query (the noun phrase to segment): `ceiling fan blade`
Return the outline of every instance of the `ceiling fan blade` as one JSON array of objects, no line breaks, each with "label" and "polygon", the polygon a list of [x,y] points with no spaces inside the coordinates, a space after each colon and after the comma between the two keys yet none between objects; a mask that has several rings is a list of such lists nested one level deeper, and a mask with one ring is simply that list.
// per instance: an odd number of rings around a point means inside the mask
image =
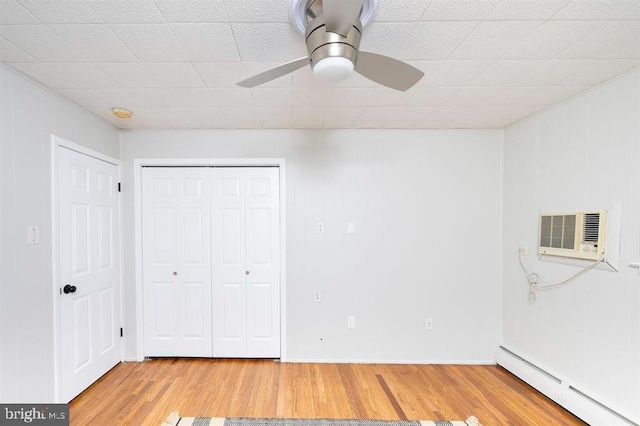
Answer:
[{"label": "ceiling fan blade", "polygon": [[309,64],[309,57],[304,57],[299,59],[286,63],[236,83],[237,85],[242,87],[251,88],[291,73]]},{"label": "ceiling fan blade", "polygon": [[346,38],[347,35],[359,18],[365,0],[323,0],[323,14],[326,31],[336,33]]},{"label": "ceiling fan blade", "polygon": [[360,51],[358,55],[355,67],[355,71],[367,78],[382,85],[401,91],[406,91],[417,83],[424,75],[422,71],[404,62],[382,55],[369,52],[364,52]]}]

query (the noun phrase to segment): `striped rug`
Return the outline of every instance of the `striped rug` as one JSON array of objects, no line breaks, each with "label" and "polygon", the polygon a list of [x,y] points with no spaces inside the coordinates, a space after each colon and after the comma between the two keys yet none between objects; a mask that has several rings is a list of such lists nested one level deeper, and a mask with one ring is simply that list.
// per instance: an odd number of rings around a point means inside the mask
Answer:
[{"label": "striped rug", "polygon": [[182,417],[176,412],[172,412],[161,426],[482,426],[476,417],[470,416],[464,421],[448,421],[444,420],[426,421],[398,421],[376,420],[340,419],[292,419],[270,418],[222,418],[200,417]]}]

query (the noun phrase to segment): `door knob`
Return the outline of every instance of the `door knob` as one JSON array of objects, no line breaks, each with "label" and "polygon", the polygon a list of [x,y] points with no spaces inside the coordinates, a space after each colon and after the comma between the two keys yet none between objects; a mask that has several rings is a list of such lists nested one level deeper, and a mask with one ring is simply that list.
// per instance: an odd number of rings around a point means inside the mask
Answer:
[{"label": "door knob", "polygon": [[63,291],[65,294],[74,293],[75,293],[77,289],[76,286],[75,286],[68,284],[63,287]]},{"label": "door knob", "polygon": [[175,270],[173,273],[173,276],[177,276],[178,274]]},{"label": "door knob", "polygon": [[250,273],[249,269],[248,271],[247,269],[245,272],[246,275],[249,275]]}]

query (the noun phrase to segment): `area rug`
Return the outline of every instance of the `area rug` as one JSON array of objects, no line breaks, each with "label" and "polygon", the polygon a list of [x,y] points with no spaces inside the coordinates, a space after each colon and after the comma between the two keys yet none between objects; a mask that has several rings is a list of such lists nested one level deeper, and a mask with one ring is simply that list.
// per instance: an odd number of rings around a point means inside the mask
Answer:
[{"label": "area rug", "polygon": [[292,419],[270,418],[221,418],[199,417],[180,417],[179,412],[172,412],[161,426],[482,426],[478,419],[474,416],[470,416],[464,421],[447,421],[443,420],[427,421],[398,421],[376,420],[340,419]]}]

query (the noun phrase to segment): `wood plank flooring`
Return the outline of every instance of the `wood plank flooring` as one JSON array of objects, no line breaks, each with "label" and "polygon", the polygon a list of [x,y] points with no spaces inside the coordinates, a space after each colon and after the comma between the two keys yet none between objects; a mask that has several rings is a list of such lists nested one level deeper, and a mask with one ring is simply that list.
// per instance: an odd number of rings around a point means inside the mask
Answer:
[{"label": "wood plank flooring", "polygon": [[269,360],[159,359],[146,362],[119,364],[70,403],[71,425],[159,425],[172,410],[186,416],[241,417],[345,418],[432,420],[465,420],[468,415],[476,415],[484,425],[572,425],[584,423],[500,367],[496,366],[343,364],[307,364],[281,363]]}]

